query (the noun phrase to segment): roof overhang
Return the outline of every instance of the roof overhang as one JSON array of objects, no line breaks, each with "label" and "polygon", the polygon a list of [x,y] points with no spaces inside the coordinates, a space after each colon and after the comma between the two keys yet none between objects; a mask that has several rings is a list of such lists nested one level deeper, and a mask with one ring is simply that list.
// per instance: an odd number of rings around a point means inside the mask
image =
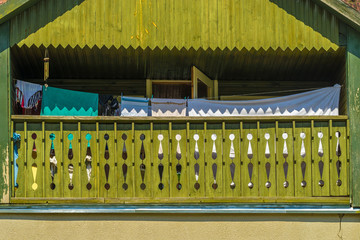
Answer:
[{"label": "roof overhang", "polygon": [[40,1],[41,0],[10,0],[0,6],[0,24],[4,23],[5,22],[33,5]]},{"label": "roof overhang", "polygon": [[320,6],[326,9],[332,14],[339,18],[342,21],[352,27],[356,30],[360,32],[360,13],[342,1],[338,0],[312,0]]}]

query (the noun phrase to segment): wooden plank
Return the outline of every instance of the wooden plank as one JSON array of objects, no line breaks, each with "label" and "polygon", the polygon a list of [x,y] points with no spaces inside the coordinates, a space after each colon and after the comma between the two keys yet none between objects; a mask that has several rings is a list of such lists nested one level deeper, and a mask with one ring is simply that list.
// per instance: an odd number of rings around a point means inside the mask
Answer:
[{"label": "wooden plank", "polygon": [[[259,134],[258,151],[257,153],[259,157],[259,196],[277,196],[276,172],[275,149],[276,136],[275,133],[275,123],[260,123]],[[268,179],[267,175],[267,166],[270,166],[269,177]],[[266,148],[268,143],[269,152]]]},{"label": "wooden plank", "polygon": [[[153,168],[151,165],[151,147],[150,142],[151,144],[150,124],[135,124],[134,142],[135,146],[135,153],[134,157],[135,161],[134,175],[135,179],[135,197],[151,197],[152,193],[152,183],[151,179]],[[141,163],[145,165],[144,179],[142,179],[141,170]],[[141,161],[141,154],[144,150],[145,158]],[[144,136],[144,140],[140,140],[142,135]]]},{"label": "wooden plank", "polygon": [[2,203],[8,203],[10,199],[11,189],[10,185],[12,177],[10,171],[10,158],[9,150],[10,146],[10,140],[12,136],[10,136],[10,121],[12,97],[11,85],[12,73],[11,61],[10,44],[10,22],[8,22],[0,25],[0,92],[0,103],[1,101],[0,110],[1,114],[0,121],[1,128],[0,129],[0,148],[1,156],[0,161],[1,165],[0,172],[1,179],[0,184],[1,196],[0,198]]},{"label": "wooden plank", "polygon": [[[223,168],[222,161],[223,163],[222,140],[223,139],[222,132],[222,127],[220,123],[218,124],[207,124],[206,128],[205,141],[205,186],[206,194],[205,192],[206,197],[222,197],[224,193],[223,178]],[[216,182],[217,186],[214,185],[214,180],[213,165],[216,164]],[[216,156],[213,155],[213,147],[215,143]],[[214,134],[214,138],[212,137]]]},{"label": "wooden plank", "polygon": [[[169,124],[154,124],[153,129],[153,143],[154,141],[152,155],[153,155],[152,160],[154,161],[153,182],[152,180],[153,186],[153,196],[161,198],[170,196],[170,174],[169,169],[170,171],[169,160]],[[160,163],[162,166],[162,179],[160,182],[160,172],[161,166],[159,167]],[[161,144],[161,150],[160,147],[160,142]],[[162,156],[161,154],[162,151]]]},{"label": "wooden plank", "polygon": [[[26,197],[43,197],[43,180],[44,168],[43,163],[44,151],[42,141],[43,141],[42,136],[42,123],[28,123],[27,126],[27,131],[26,136],[27,146],[26,153],[27,157],[26,172],[22,172],[26,175],[26,182],[27,180],[26,189]],[[34,168],[34,174],[36,170],[36,177],[35,181],[36,185],[33,186],[34,182],[33,170]],[[35,144],[36,154],[32,152]],[[34,141],[33,137],[36,137]]]},{"label": "wooden plank", "polygon": [[[225,127],[223,135],[223,169],[222,167],[223,173],[223,177],[224,197],[236,197],[241,196],[242,187],[240,179],[241,179],[241,161],[240,150],[240,123],[225,123]],[[233,181],[231,174],[231,164],[234,163],[235,167],[234,176]],[[232,146],[234,152],[230,151]],[[231,140],[231,135],[233,135],[233,140]]]},{"label": "wooden plank", "polygon": [[[189,157],[189,197],[204,197],[206,192],[205,177],[205,140],[204,124],[194,123],[196,124],[190,124],[189,136],[189,150],[187,154]],[[196,177],[195,168],[196,166],[200,166],[199,167],[198,181],[196,181]],[[198,149],[197,154],[195,154],[196,144]]]},{"label": "wooden plank", "polygon": [[[311,144],[311,122],[300,123],[302,122],[296,122],[294,132],[295,132],[294,137],[295,138],[294,143],[294,150],[295,184],[295,196],[303,197],[312,195],[312,184],[311,161],[312,157]],[[303,144],[304,149],[301,148]],[[303,169],[305,170],[303,173]],[[306,164],[303,166],[301,165]]]},{"label": "wooden plank", "polygon": [[[81,196],[80,172],[80,168],[79,164],[80,158],[80,150],[79,152],[80,144],[79,140],[80,136],[78,129],[78,123],[64,123],[63,128],[63,134],[64,146],[63,150],[64,166],[64,170],[63,175],[64,179],[63,184],[64,190],[64,197],[72,197],[76,198]],[[70,181],[69,169],[69,165],[72,166],[73,171],[72,180],[72,186],[69,187]],[[70,143],[71,147],[72,157],[69,157]]]},{"label": "wooden plank", "polygon": [[[258,161],[259,157],[257,153],[258,153],[258,132],[256,123],[252,123],[244,122],[243,125],[243,129],[242,133],[243,139],[241,148],[242,150],[241,154],[241,158],[243,162],[243,166],[241,170],[243,196],[258,196],[259,192],[259,166]],[[252,173],[252,177],[250,180],[249,171],[249,164],[251,163],[253,167]],[[249,157],[252,152],[252,158]],[[250,144],[252,151],[250,151]]]},{"label": "wooden plank", "polygon": [[[186,129],[186,124],[176,124],[172,123],[171,136],[171,165],[170,170],[171,174],[170,185],[170,197],[188,197],[189,187],[187,175],[188,175],[188,169],[186,155],[187,149],[186,138],[187,140]],[[178,179],[176,167],[177,163],[181,165],[180,183]],[[177,159],[177,149],[179,145],[181,153],[181,158]],[[180,141],[177,141],[177,135],[180,135],[181,137]],[[181,189],[176,188],[179,182],[181,185]]]},{"label": "wooden plank", "polygon": [[[115,166],[115,139],[114,124],[99,124],[99,134],[100,156],[99,178],[100,182],[99,187],[100,193],[100,197],[111,198],[115,198],[117,194],[117,179],[115,178],[115,174],[117,170],[117,166]],[[109,171],[106,177],[105,165],[107,164]]]},{"label": "wooden plank", "polygon": [[[329,177],[330,161],[329,163],[330,158],[329,137],[329,122],[316,122],[312,121],[312,151],[313,161],[312,166],[313,192],[313,196],[330,196],[330,181]],[[321,166],[320,160],[323,164],[322,170],[322,174],[320,174]],[[321,142],[322,150],[320,147],[320,140]]]},{"label": "wooden plank", "polygon": [[[346,148],[347,150],[347,137],[346,122],[339,122],[333,121],[332,124],[331,136],[332,154],[332,159],[330,163],[330,192],[331,196],[347,196],[348,192],[348,180],[347,182],[348,174],[347,153]],[[338,151],[337,145],[338,143],[340,147],[340,151]],[[340,175],[337,174],[340,169]],[[339,169],[338,168],[338,163],[340,164]],[[337,134],[339,132],[340,136]]]},{"label": "wooden plank", "polygon": [[7,2],[7,3],[0,6],[0,24],[4,23],[4,22],[25,10],[26,9],[37,3],[40,0],[14,0]]},{"label": "wooden plank", "polygon": [[273,203],[296,204],[309,204],[316,205],[320,207],[324,205],[329,205],[336,206],[347,205],[351,202],[349,197],[333,197],[329,198],[319,197],[248,197],[226,198],[190,198],[178,197],[176,198],[114,198],[116,199],[111,198],[107,199],[101,198],[50,198],[15,198],[11,199],[11,203],[18,204],[75,204],[94,203],[117,204],[150,204],[159,203],[166,204],[199,203],[215,203],[219,204],[230,203]]},{"label": "wooden plank", "polygon": [[[15,140],[11,139],[10,150],[10,157],[11,161],[9,169],[10,169],[10,179],[11,185],[9,190],[11,193],[9,198],[14,197],[15,192],[14,175],[14,141]],[[14,127],[14,123],[15,122],[11,121],[10,132],[11,130],[10,136],[13,136],[15,131]]]},{"label": "wooden plank", "polygon": [[[104,116],[91,117],[73,116],[48,116],[26,115],[12,115],[11,118],[15,122],[21,122],[26,121],[30,122],[34,121],[38,121],[57,122],[61,121],[65,122],[68,121],[73,122],[77,121],[86,122],[112,122],[116,121],[125,123],[134,122],[138,123],[145,122],[179,122],[183,123],[188,122],[204,122],[204,117],[146,117],[142,118],[136,117],[128,117]],[[206,122],[219,122],[223,121],[230,122],[238,122],[242,121],[251,122],[261,121],[262,122],[270,122],[277,121],[281,122],[298,121],[296,122],[302,121],[307,122],[313,120],[346,120],[349,118],[343,115],[341,116],[275,116],[253,116],[231,117],[226,116],[224,117],[206,117]]]},{"label": "wooden plank", "polygon": [[[45,197],[61,197],[63,192],[63,188],[61,180],[61,173],[62,175],[61,166],[62,153],[61,144],[61,140],[60,123],[45,123],[45,147],[44,151],[45,155],[45,170],[44,168],[45,177],[44,181],[45,185]],[[55,153],[55,157],[57,161],[56,168],[53,181],[52,178],[50,168],[50,151],[52,143],[50,137],[51,133],[55,135],[55,140],[54,138],[53,142]],[[51,185],[56,187],[52,190]]]},{"label": "wooden plank", "polygon": [[[25,197],[26,186],[25,183],[25,176],[26,172],[25,159],[27,156],[26,142],[26,138],[25,123],[14,123],[14,132],[20,134],[21,140],[19,145],[18,146],[18,157],[17,161],[18,169],[18,174],[17,178],[18,188],[14,190],[14,197]],[[15,184],[14,165],[12,169],[13,175],[12,173],[13,179],[13,187]]]},{"label": "wooden plank", "polygon": [[[132,124],[128,124],[122,123],[124,124],[117,124],[117,146],[118,152],[117,156],[118,160],[117,169],[118,175],[117,180],[118,184],[117,191],[117,197],[133,197],[134,193],[133,188],[134,190],[134,156],[132,148],[133,148],[132,143],[133,138],[132,129]],[[126,181],[125,181],[123,168],[126,164]]]},{"label": "wooden plank", "polygon": [[360,207],[360,172],[357,170],[360,169],[360,130],[359,126],[360,122],[360,100],[359,102],[360,82],[358,81],[358,77],[360,73],[360,34],[352,29],[353,28],[347,27],[347,44],[348,42],[346,57],[346,81],[347,93],[348,111],[350,122],[351,141],[350,142],[350,168],[352,172],[352,190],[351,188],[352,196],[352,201],[353,207]]},{"label": "wooden plank", "polygon": [[[96,180],[98,176],[97,167],[97,156],[98,156],[96,144],[97,141],[96,136],[97,138],[96,125],[94,124],[89,124],[81,124],[81,150],[80,154],[81,174],[81,196],[85,198],[92,198],[97,197],[97,184]],[[92,157],[91,162],[91,169],[90,180],[91,188],[88,190],[87,186],[89,182],[88,179],[87,168],[85,160],[87,153],[87,149],[89,143],[90,145],[91,153]],[[85,138],[88,133],[91,137],[90,142]]]},{"label": "wooden plank", "polygon": [[[286,123],[278,123],[276,132],[277,138],[277,163],[278,161],[277,168],[277,194],[280,198],[280,196],[294,196],[294,190],[295,186],[294,181],[294,138],[292,126],[291,122]],[[285,161],[286,159],[287,165],[287,178],[285,178],[285,171],[286,167],[284,168]],[[285,144],[286,142],[287,153],[287,157],[285,158],[286,150],[284,152]]]}]

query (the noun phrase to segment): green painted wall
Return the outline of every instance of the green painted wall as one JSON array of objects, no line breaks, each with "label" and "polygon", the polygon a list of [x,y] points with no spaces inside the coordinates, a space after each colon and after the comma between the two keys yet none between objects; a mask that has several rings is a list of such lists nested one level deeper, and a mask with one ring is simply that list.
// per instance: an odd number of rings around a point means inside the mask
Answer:
[{"label": "green painted wall", "polygon": [[360,146],[360,130],[359,126],[360,122],[360,58],[360,34],[348,26],[348,37],[347,60],[347,86],[348,90],[347,94],[348,102],[348,110],[350,121],[350,132],[351,136],[350,143],[350,167],[352,175],[352,181],[351,183],[352,189],[353,207],[360,207]]},{"label": "green painted wall", "polygon": [[9,37],[9,25],[10,27],[9,21],[0,25],[0,114],[0,179],[0,202],[9,202],[9,169],[10,129],[9,122],[10,110],[9,99],[10,93],[9,89],[10,71],[10,60]]}]

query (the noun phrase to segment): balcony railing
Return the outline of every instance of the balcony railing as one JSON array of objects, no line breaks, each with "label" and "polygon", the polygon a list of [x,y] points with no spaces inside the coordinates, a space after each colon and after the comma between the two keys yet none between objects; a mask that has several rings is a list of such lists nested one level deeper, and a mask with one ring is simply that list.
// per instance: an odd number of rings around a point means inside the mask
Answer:
[{"label": "balcony railing", "polygon": [[[65,203],[88,202],[113,203],[171,203],[194,202],[290,202],[349,203],[349,130],[347,117],[304,117],[286,118],[282,117],[230,118],[157,118],[73,117],[12,116],[12,130],[22,138],[19,142],[12,142],[12,152],[16,143],[18,150],[17,167],[14,166],[14,155],[12,159],[12,203]],[[16,188],[15,185],[15,171],[17,171]]]}]

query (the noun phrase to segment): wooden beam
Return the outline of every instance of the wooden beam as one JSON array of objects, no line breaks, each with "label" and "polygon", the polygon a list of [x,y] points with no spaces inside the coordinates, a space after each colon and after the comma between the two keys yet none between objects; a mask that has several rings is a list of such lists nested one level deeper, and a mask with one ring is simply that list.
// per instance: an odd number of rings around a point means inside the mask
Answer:
[{"label": "wooden beam", "polygon": [[354,9],[342,1],[340,0],[312,0],[320,6],[326,9],[345,23],[352,27],[358,31],[360,31],[360,14]]},{"label": "wooden beam", "polygon": [[152,94],[152,80],[148,79],[146,79],[146,96],[147,98],[151,98]]},{"label": "wooden beam", "polygon": [[198,81],[200,81],[205,84],[208,88],[208,97],[212,98],[214,95],[214,81],[207,76],[202,72],[194,66],[192,66],[191,70],[192,88],[192,98],[197,98],[198,96]]},{"label": "wooden beam", "polygon": [[9,1],[8,1],[4,4],[0,5],[0,24],[1,24],[15,16],[40,1],[41,0],[11,0]]},{"label": "wooden beam", "polygon": [[348,44],[346,60],[346,70],[347,84],[346,82],[347,90],[347,94],[348,112],[350,123],[350,172],[351,176],[350,183],[350,193],[352,200],[353,207],[360,207],[360,136],[360,127],[359,129],[360,121],[360,83],[359,79],[360,73],[360,34],[348,26],[348,38],[347,40]]},{"label": "wooden beam", "polygon": [[214,80],[214,89],[213,87],[214,91],[214,97],[213,95],[214,99],[214,100],[218,100],[219,96],[218,91],[218,80]]},{"label": "wooden beam", "polygon": [[10,91],[11,87],[10,82],[11,77],[10,58],[10,24],[11,23],[7,22],[0,25],[0,104],[0,161],[0,199],[1,203],[8,203],[10,194],[10,186],[9,182],[11,175],[9,172],[9,162],[10,153],[9,155],[10,148]]}]

